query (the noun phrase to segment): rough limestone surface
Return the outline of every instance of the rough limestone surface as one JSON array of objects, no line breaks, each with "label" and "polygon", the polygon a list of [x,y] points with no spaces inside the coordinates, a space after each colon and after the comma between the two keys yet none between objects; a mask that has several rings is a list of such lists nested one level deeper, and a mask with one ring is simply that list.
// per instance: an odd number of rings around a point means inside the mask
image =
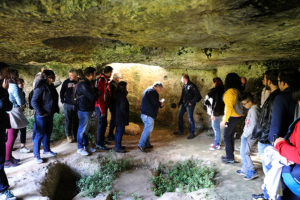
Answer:
[{"label": "rough limestone surface", "polygon": [[207,66],[229,65],[252,61],[281,60],[298,60],[300,53],[300,22],[300,2],[296,0],[191,0],[155,0],[151,1],[121,0],[31,0],[26,1],[10,0],[1,0],[0,5],[0,60],[10,63],[26,63],[32,61],[44,62],[49,61],[56,61],[81,64],[83,63],[92,64],[104,62],[142,62],[146,64],[159,64],[166,67],[201,68]]}]

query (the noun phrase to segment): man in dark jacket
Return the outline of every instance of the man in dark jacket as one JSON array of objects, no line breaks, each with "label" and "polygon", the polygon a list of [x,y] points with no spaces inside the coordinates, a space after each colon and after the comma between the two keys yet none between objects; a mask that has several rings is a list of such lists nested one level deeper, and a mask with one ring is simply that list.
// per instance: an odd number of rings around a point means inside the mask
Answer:
[{"label": "man in dark jacket", "polygon": [[275,140],[279,137],[285,137],[288,130],[289,125],[294,121],[294,115],[297,102],[292,98],[292,90],[298,86],[298,80],[300,76],[297,69],[286,69],[280,71],[278,77],[278,86],[281,92],[274,100],[274,104],[272,110],[272,118],[270,127],[270,131],[268,137],[270,143],[273,144]]},{"label": "man in dark jacket", "polygon": [[96,148],[99,150],[109,150],[109,148],[105,146],[105,140],[104,142],[107,123],[107,111],[109,104],[111,96],[110,86],[109,84],[109,80],[112,74],[113,70],[114,69],[110,66],[106,66],[104,69],[104,73],[100,74],[100,75],[96,80],[95,86],[99,95],[98,96],[97,100],[95,103],[95,109],[97,116],[98,122],[97,131],[97,135]]},{"label": "man in dark jacket", "polygon": [[77,71],[76,69],[72,69],[70,70],[69,71],[69,78],[68,78],[63,82],[60,93],[61,103],[62,103],[64,107],[65,123],[65,132],[67,139],[69,143],[73,142],[77,137],[78,124],[77,107],[76,103],[74,99],[74,94],[76,85],[78,82],[78,78]]},{"label": "man in dark jacket", "polygon": [[0,117],[1,121],[0,126],[0,197],[5,199],[14,200],[16,199],[9,189],[8,179],[4,170],[5,156],[5,150],[6,152],[5,143],[5,133],[7,128],[10,128],[10,124],[8,115],[6,112],[11,110],[13,106],[11,102],[9,100],[9,95],[7,90],[9,85],[7,80],[6,79],[8,75],[8,66],[6,63],[0,62]]},{"label": "man in dark jacket", "polygon": [[188,114],[188,119],[190,126],[190,133],[187,139],[192,139],[196,136],[194,135],[195,129],[193,114],[196,103],[200,101],[202,97],[196,85],[192,83],[189,79],[189,77],[187,74],[183,74],[181,80],[184,84],[182,89],[182,93],[179,104],[178,124],[179,128],[179,132],[174,132],[174,134],[179,135],[183,135],[184,133],[184,124],[183,117],[186,111]]},{"label": "man in dark jacket", "polygon": [[78,111],[79,125],[77,135],[78,148],[77,152],[82,155],[85,156],[89,155],[89,153],[92,153],[96,151],[96,150],[92,148],[88,148],[88,132],[90,119],[95,108],[95,102],[97,97],[95,88],[93,85],[93,81],[95,78],[95,68],[91,67],[89,67],[84,70],[85,79],[81,82],[80,82],[76,90],[76,97],[78,100]]},{"label": "man in dark jacket", "polygon": [[155,82],[153,86],[146,89],[143,94],[140,108],[141,114],[141,118],[144,124],[144,129],[141,135],[138,147],[142,152],[146,152],[145,149],[147,148],[151,148],[153,147],[150,142],[150,135],[153,130],[154,126],[154,120],[156,119],[159,108],[161,108],[164,106],[164,102],[159,100],[159,93],[162,91],[163,87],[162,83],[158,82]]},{"label": "man in dark jacket", "polygon": [[264,166],[263,157],[264,150],[267,146],[271,145],[269,141],[268,140],[268,135],[269,133],[272,116],[272,110],[275,97],[281,92],[278,88],[277,84],[278,70],[269,70],[265,73],[266,77],[266,86],[270,91],[271,92],[269,96],[265,102],[262,108],[260,116],[259,116],[256,130],[253,134],[252,138],[254,139],[258,139],[258,152],[262,160],[262,164],[264,173],[266,174],[267,170],[265,164]]},{"label": "man in dark jacket", "polygon": [[115,117],[116,115],[115,122],[116,129],[115,142],[115,151],[120,153],[124,153],[126,152],[125,147],[122,146],[122,137],[125,131],[125,125],[126,127],[129,123],[129,103],[127,99],[127,95],[128,93],[126,88],[127,84],[127,82],[123,81],[121,81],[115,89],[115,109]]},{"label": "man in dark jacket", "polygon": [[109,109],[111,113],[111,117],[109,129],[108,139],[109,141],[113,141],[114,139],[114,129],[116,125],[115,124],[116,114],[115,110],[116,104],[116,92],[118,84],[120,81],[121,75],[118,73],[114,73],[112,81],[108,84],[110,85],[111,96],[109,104]]}]

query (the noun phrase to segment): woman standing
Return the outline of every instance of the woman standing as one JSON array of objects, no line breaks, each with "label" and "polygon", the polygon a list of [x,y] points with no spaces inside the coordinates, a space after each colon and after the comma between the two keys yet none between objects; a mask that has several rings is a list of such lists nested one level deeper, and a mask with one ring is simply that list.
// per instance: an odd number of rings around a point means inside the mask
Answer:
[{"label": "woman standing", "polygon": [[116,114],[116,118],[115,125],[116,123],[115,143],[115,151],[119,153],[126,153],[125,147],[122,147],[121,143],[122,141],[122,137],[125,131],[125,126],[129,124],[129,103],[126,97],[128,93],[126,87],[128,82],[122,81],[118,83],[115,99],[115,105],[116,111],[115,109]]},{"label": "woman standing", "polygon": [[225,124],[224,135],[224,142],[225,146],[226,156],[222,156],[222,162],[225,164],[233,164],[234,162],[234,135],[236,131],[236,128],[239,123],[241,119],[242,114],[239,114],[237,108],[239,108],[239,101],[238,99],[241,86],[241,81],[239,76],[235,73],[228,73],[225,80],[225,85],[226,91],[225,91],[223,99],[225,104],[225,115],[224,120],[221,124]]},{"label": "woman standing", "polygon": [[204,103],[204,104],[207,108],[207,113],[211,116],[212,126],[215,136],[214,142],[211,146],[210,150],[216,150],[220,149],[220,143],[221,139],[220,134],[220,123],[221,119],[224,114],[224,104],[223,100],[224,88],[222,80],[218,77],[214,77],[216,78],[213,78],[213,88],[209,90],[209,91],[205,98]]},{"label": "woman standing", "polygon": [[19,160],[14,158],[12,155],[12,151],[15,140],[17,137],[19,129],[25,128],[28,123],[28,122],[24,114],[25,102],[25,100],[21,92],[18,87],[18,83],[19,77],[18,71],[14,69],[10,69],[9,72],[9,86],[8,90],[9,94],[9,99],[12,103],[13,104],[13,108],[11,112],[9,112],[10,118],[11,128],[6,131],[8,131],[8,135],[6,145],[6,151],[5,166],[6,168],[13,167],[17,166],[19,161]]},{"label": "woman standing", "polygon": [[40,148],[41,142],[43,142],[44,154],[45,156],[50,157],[56,156],[56,154],[50,150],[50,138],[52,133],[53,127],[53,118],[54,114],[59,112],[58,101],[58,94],[53,84],[55,80],[55,73],[51,70],[44,70],[41,75],[41,79],[34,90],[33,96],[31,102],[32,106],[35,111],[35,120],[36,134],[33,141],[34,143],[33,151],[35,160],[38,164],[45,162],[40,158]]}]

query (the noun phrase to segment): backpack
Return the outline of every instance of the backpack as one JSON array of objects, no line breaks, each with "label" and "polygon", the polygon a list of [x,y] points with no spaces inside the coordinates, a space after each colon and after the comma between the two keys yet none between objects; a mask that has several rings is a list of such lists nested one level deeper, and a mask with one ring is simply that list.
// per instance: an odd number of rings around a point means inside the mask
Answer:
[{"label": "backpack", "polygon": [[241,95],[242,95],[238,90],[238,96],[237,94],[236,102],[234,106],[234,108],[235,112],[241,116],[244,116],[245,114],[245,110],[241,101]]},{"label": "backpack", "polygon": [[73,87],[72,96],[72,102],[74,105],[78,105],[79,101],[79,100],[81,96],[80,96],[76,94],[77,90],[79,84],[85,80],[78,80],[78,81],[75,85],[75,87]]},{"label": "backpack", "polygon": [[34,108],[32,106],[31,101],[33,96],[34,90],[35,89],[32,89],[29,94],[28,97],[28,99],[29,109],[33,110]]}]

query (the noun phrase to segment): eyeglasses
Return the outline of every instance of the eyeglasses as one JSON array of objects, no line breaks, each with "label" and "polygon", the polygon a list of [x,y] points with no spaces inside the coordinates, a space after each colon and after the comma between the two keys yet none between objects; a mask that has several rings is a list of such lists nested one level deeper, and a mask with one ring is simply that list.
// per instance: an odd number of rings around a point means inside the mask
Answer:
[{"label": "eyeglasses", "polygon": [[242,103],[243,106],[247,105],[249,101],[245,102],[247,103]]}]

